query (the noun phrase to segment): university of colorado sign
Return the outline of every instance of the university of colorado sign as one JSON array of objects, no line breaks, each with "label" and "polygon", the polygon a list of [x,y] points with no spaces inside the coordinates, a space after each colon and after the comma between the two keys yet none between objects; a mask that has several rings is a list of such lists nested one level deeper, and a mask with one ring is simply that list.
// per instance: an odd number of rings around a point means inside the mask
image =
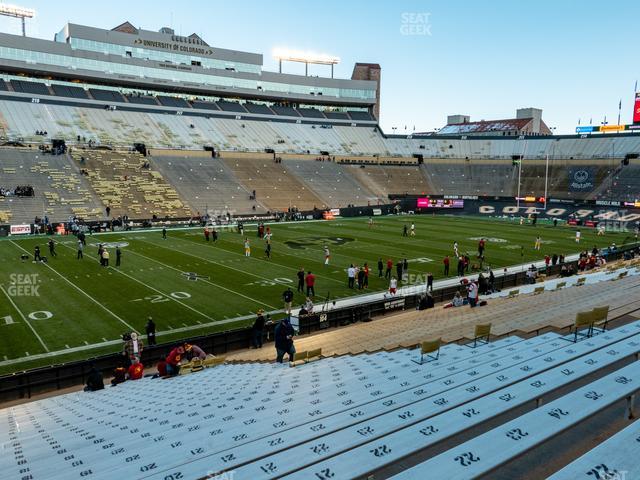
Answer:
[{"label": "university of colorado sign", "polygon": [[544,210],[537,207],[519,207],[515,205],[493,205],[485,204],[479,206],[478,210],[480,214],[489,215],[523,215],[538,214],[539,216],[556,217],[561,218],[566,217],[571,214],[577,218],[592,218],[596,220],[603,221],[635,222],[640,220],[640,212],[636,213],[626,210],[583,209],[555,207]]},{"label": "university of colorado sign", "polygon": [[134,42],[134,45],[146,47],[158,48],[161,49],[184,53],[200,55],[213,55],[213,50],[209,47],[203,44],[203,42],[192,39],[185,39],[189,40],[183,43],[175,41],[173,42],[166,42],[147,40],[138,37]]}]

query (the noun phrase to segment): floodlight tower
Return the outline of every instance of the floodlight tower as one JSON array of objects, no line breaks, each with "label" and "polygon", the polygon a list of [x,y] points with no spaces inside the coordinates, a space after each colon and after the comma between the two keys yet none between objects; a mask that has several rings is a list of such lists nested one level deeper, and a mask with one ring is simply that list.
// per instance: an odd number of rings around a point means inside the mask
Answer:
[{"label": "floodlight tower", "polygon": [[26,36],[25,18],[33,18],[35,15],[35,10],[31,9],[8,4],[0,3],[0,15],[5,16],[16,18],[20,18],[22,25],[22,36]]},{"label": "floodlight tower", "polygon": [[334,75],[334,66],[340,62],[340,58],[332,55],[320,54],[284,49],[275,49],[273,52],[273,57],[279,61],[279,73],[282,73],[282,62],[287,61],[301,63],[305,63],[305,76],[308,76],[308,64],[330,65],[331,69],[331,79]]}]

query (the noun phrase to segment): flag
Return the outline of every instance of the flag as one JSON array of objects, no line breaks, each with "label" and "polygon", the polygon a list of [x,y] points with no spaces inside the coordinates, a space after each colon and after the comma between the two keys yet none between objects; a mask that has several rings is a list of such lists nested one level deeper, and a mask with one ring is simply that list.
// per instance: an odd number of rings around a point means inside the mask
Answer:
[{"label": "flag", "polygon": [[638,91],[638,83],[636,79],[634,90],[634,93]]},{"label": "flag", "polygon": [[582,124],[581,123],[581,119],[578,120],[578,125]]},{"label": "flag", "polygon": [[619,110],[621,110],[621,100],[620,98],[619,105]]}]

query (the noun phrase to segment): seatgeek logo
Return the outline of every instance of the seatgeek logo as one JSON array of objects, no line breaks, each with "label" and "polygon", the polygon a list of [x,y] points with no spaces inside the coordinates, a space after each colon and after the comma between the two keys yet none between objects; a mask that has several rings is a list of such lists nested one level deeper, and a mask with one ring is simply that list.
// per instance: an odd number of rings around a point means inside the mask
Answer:
[{"label": "seatgeek logo", "polygon": [[404,36],[432,36],[430,18],[432,13],[424,12],[405,12],[401,14],[400,34]]}]

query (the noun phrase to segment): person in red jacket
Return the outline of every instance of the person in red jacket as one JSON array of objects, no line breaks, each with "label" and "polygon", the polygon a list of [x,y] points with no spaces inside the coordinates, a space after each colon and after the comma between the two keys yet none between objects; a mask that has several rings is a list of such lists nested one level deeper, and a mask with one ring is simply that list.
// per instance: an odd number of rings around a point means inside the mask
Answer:
[{"label": "person in red jacket", "polygon": [[446,255],[443,260],[444,268],[444,275],[447,276],[449,275],[450,260],[448,255]]},{"label": "person in red jacket", "polygon": [[166,358],[166,368],[168,376],[173,376],[178,374],[179,370],[179,365],[185,352],[183,346],[178,346],[173,349]]},{"label": "person in red jacket", "polygon": [[386,263],[385,279],[391,279],[393,267],[393,261],[392,259],[388,259]]},{"label": "person in red jacket", "polygon": [[315,288],[314,290],[315,282],[315,275],[313,275],[311,271],[308,271],[305,279],[307,290],[307,296],[311,296],[311,297],[315,296]]},{"label": "person in red jacket", "polygon": [[144,371],[144,367],[142,363],[136,358],[134,358],[128,370],[128,376],[129,380],[137,380],[142,378]]}]

